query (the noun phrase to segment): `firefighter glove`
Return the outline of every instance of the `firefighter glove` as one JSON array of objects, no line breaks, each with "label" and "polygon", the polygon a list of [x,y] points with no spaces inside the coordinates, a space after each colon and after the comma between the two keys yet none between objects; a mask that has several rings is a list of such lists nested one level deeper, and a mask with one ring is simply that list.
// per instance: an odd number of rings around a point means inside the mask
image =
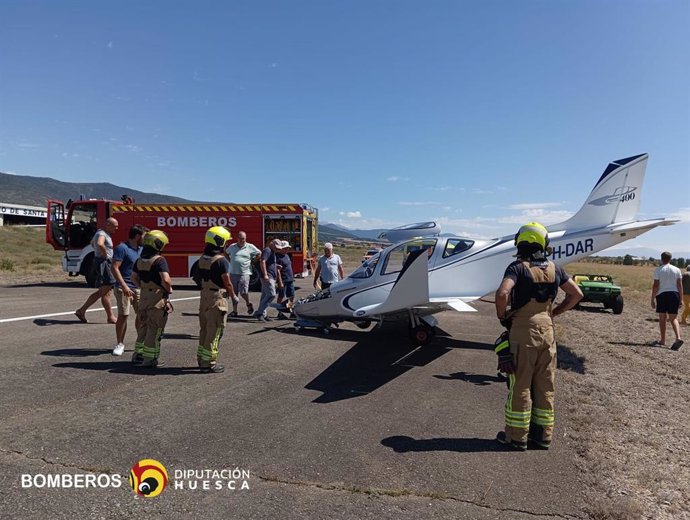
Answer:
[{"label": "firefighter glove", "polygon": [[166,299],[165,308],[165,314],[167,315],[172,313],[173,311],[174,313],[174,308],[171,302],[169,302],[171,301]]},{"label": "firefighter glove", "polygon": [[509,335],[509,331],[504,331],[495,341],[494,345],[495,347],[495,352],[498,357],[498,370],[503,373],[510,374],[515,372],[515,369],[513,361],[513,357],[510,351]]},{"label": "firefighter glove", "polygon": [[504,354],[499,354],[498,358],[498,362],[497,371],[507,374],[511,374],[515,373],[515,366],[513,360],[513,355],[507,350]]}]

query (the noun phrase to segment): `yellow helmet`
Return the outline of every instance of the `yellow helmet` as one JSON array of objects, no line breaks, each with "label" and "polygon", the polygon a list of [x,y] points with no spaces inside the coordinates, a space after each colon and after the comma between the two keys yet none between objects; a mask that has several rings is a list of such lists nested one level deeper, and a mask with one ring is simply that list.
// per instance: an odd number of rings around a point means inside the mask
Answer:
[{"label": "yellow helmet", "polygon": [[152,230],[145,233],[143,240],[143,245],[152,247],[157,251],[161,251],[169,242],[167,235],[162,231],[158,230]]},{"label": "yellow helmet", "polygon": [[207,230],[205,237],[205,243],[210,244],[214,246],[219,248],[224,246],[226,242],[232,238],[231,234],[225,227],[221,226],[215,226]]},{"label": "yellow helmet", "polygon": [[521,244],[533,244],[539,246],[544,252],[549,244],[548,230],[543,225],[537,222],[531,222],[521,226],[515,236],[514,245],[517,246]]}]

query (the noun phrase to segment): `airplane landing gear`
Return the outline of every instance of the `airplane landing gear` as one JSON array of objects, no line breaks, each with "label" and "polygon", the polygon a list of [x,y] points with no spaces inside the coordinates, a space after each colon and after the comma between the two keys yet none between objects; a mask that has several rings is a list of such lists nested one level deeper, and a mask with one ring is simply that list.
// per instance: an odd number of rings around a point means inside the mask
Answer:
[{"label": "airplane landing gear", "polygon": [[429,345],[436,335],[434,327],[422,319],[412,311],[410,310],[409,314],[410,316],[410,337],[417,345],[424,346]]},{"label": "airplane landing gear", "polygon": [[411,329],[410,334],[412,338],[418,345],[425,346],[431,342],[435,336],[435,332],[432,327],[424,323],[417,326]]}]

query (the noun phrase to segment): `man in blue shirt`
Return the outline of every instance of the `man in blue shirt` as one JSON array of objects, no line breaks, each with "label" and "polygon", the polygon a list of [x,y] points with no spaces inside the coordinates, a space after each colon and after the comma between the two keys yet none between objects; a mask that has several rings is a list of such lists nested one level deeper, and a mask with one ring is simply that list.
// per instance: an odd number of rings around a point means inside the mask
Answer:
[{"label": "man in blue shirt", "polygon": [[254,316],[260,321],[268,321],[271,319],[267,317],[266,311],[269,305],[276,297],[276,277],[277,273],[276,264],[276,257],[275,252],[280,246],[282,241],[278,239],[274,239],[269,244],[269,246],[264,248],[261,255],[260,265],[262,280],[262,291],[259,306]]},{"label": "man in blue shirt", "polygon": [[[284,304],[287,308],[291,310],[295,295],[294,276],[292,266],[292,260],[288,254],[290,247],[289,241],[281,241],[280,247],[276,252],[276,264],[278,271],[276,280],[278,288],[277,291],[277,304]],[[277,319],[287,319],[287,316],[280,312]]]},{"label": "man in blue shirt", "polygon": [[133,225],[129,231],[128,240],[119,244],[113,251],[112,266],[112,272],[116,281],[114,290],[117,303],[118,315],[115,323],[117,344],[111,353],[116,356],[121,356],[125,349],[124,340],[127,328],[128,317],[132,308],[136,314],[138,309],[140,290],[133,282],[131,278],[133,267],[140,255],[144,235],[147,230],[142,225]]}]

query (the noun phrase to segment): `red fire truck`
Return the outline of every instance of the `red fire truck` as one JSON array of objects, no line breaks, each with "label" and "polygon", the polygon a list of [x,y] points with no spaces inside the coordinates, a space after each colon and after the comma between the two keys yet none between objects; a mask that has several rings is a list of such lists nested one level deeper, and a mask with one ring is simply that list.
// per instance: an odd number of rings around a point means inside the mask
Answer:
[{"label": "red fire truck", "polygon": [[[66,205],[63,201],[49,200],[46,222],[46,241],[57,250],[64,250],[63,269],[72,276],[84,275],[88,284],[92,286],[95,280],[94,261],[94,252],[90,242],[97,229],[103,228],[106,218],[113,217],[118,220],[119,228],[113,237],[114,245],[126,240],[130,226],[139,224],[151,229],[160,229],[168,235],[170,242],[164,251],[173,277],[195,277],[196,263],[204,246],[204,235],[208,228],[217,225],[225,226],[232,232],[234,242],[239,231],[245,231],[249,242],[261,249],[273,239],[287,240],[291,244],[290,255],[295,276],[308,276],[311,255],[317,253],[318,243],[318,210],[304,203],[270,204],[203,203],[177,204],[136,204],[129,202],[126,196],[122,201],[95,199],[68,201]],[[256,270],[251,280],[254,285],[260,284]]]}]

